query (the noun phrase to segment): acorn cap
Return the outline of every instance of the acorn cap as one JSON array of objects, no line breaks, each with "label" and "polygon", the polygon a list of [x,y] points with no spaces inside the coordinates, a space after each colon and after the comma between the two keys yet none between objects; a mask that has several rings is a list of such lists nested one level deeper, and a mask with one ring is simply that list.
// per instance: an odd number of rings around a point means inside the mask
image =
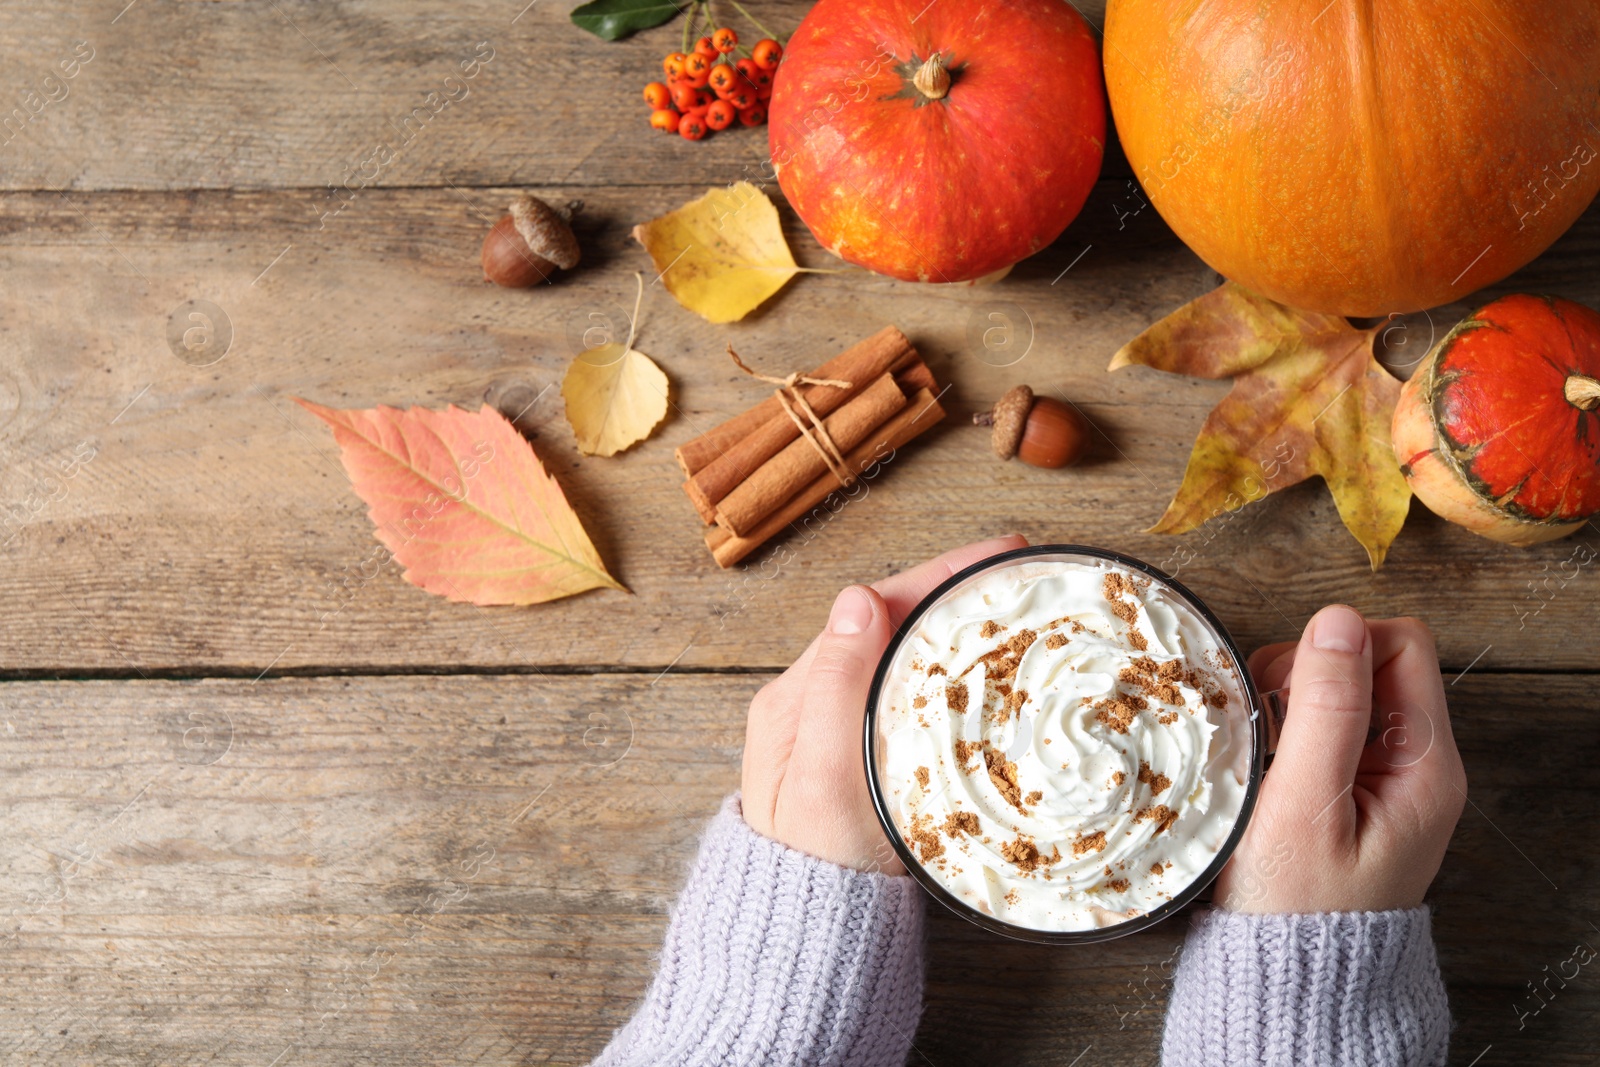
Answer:
[{"label": "acorn cap", "polygon": [[522,195],[511,202],[509,210],[514,226],[534,254],[547,260],[564,270],[570,270],[578,264],[580,257],[579,245],[567,221],[556,209],[537,197]]},{"label": "acorn cap", "polygon": [[1001,460],[1009,460],[1015,455],[1022,438],[1027,418],[1033,404],[1034,394],[1028,385],[1019,385],[1006,393],[997,401],[993,409],[993,425],[991,443],[995,453]]}]

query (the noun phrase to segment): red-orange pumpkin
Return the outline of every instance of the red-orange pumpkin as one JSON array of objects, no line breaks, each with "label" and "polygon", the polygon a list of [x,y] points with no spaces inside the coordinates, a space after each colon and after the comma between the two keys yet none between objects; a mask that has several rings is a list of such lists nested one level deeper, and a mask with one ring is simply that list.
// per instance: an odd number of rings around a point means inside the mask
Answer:
[{"label": "red-orange pumpkin", "polygon": [[1554,539],[1575,531],[1600,510],[1600,314],[1580,304],[1558,299],[1513,294],[1495,301],[1464,320],[1440,341],[1403,387],[1393,422],[1394,449],[1415,494],[1436,514],[1492,539],[1522,545]]},{"label": "red-orange pumpkin", "polygon": [[775,77],[769,111],[771,159],[785,197],[823,245],[847,260],[896,278],[936,282],[970,281],[1007,267],[1054,241],[1079,212],[1099,173],[1105,134],[1105,98],[1098,51],[1085,21],[1063,0],[819,0],[792,36]]},{"label": "red-orange pumpkin", "polygon": [[1506,276],[1548,247],[1581,214],[1600,188],[1600,5],[1593,0],[1206,0],[1108,0],[1104,65],[1111,105],[1122,146],[1153,204],[1176,233],[1210,266],[1249,289],[1296,307],[1334,314],[1380,316],[1445,304]]}]

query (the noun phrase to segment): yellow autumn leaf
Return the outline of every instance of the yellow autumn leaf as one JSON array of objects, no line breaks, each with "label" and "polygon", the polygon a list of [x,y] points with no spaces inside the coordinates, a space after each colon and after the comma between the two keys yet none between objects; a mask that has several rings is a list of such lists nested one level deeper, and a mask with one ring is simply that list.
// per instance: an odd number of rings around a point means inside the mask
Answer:
[{"label": "yellow autumn leaf", "polygon": [[674,211],[634,227],[633,236],[647,250],[666,287],[681,304],[715,324],[740,320],[783,287],[799,270],[783,236],[776,208],[760,189],[743,181],[712,191]]},{"label": "yellow autumn leaf", "polygon": [[574,360],[563,379],[562,390],[568,420],[575,433],[580,450],[589,455],[611,456],[645,438],[665,416],[668,402],[668,378],[650,358],[632,347],[644,292],[642,275],[636,273],[637,294],[626,342],[612,342],[587,349]]},{"label": "yellow autumn leaf", "polygon": [[1401,384],[1374,359],[1373,344],[1382,324],[1360,331],[1340,317],[1291,309],[1229,282],[1167,316],[1121,349],[1108,370],[1140,364],[1168,372],[1206,378],[1232,378],[1232,390],[1212,409],[1197,438],[1181,486],[1152,531],[1178,535],[1273,492],[1315,476],[1323,477],[1346,527],[1366,550],[1372,570],[1378,570],[1406,518],[1411,494],[1393,451],[1389,432]]},{"label": "yellow autumn leaf", "polygon": [[561,386],[568,420],[574,431],[580,451],[590,455],[610,456],[647,437],[666,414],[668,378],[648,356],[615,342],[583,351],[569,366]]}]

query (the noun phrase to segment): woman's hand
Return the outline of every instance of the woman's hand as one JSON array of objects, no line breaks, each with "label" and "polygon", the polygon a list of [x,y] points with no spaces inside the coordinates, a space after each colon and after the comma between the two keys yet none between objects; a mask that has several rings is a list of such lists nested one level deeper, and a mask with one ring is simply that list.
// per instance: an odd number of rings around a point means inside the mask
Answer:
[{"label": "woman's hand", "polygon": [[871,678],[895,628],[924,596],[952,574],[982,559],[1027,544],[1017,535],[960,547],[906,572],[867,586],[849,586],[836,597],[826,628],[787,671],[761,689],[750,705],[743,762],[743,815],[751,827],[763,835],[830,862],[857,869],[904,875],[904,867],[891,849],[872,808],[863,765],[863,721]]},{"label": "woman's hand", "polygon": [[1228,910],[1262,913],[1296,913],[1403,909],[1419,905],[1441,862],[1466,798],[1466,779],[1451,729],[1432,633],[1422,622],[1407,618],[1367,621],[1350,607],[1326,607],[1310,621],[1300,641],[1264,647],[1251,658],[1250,667],[1262,691],[1290,687],[1288,708],[1275,756],[1244,839],[1217,881],[1215,901]]}]

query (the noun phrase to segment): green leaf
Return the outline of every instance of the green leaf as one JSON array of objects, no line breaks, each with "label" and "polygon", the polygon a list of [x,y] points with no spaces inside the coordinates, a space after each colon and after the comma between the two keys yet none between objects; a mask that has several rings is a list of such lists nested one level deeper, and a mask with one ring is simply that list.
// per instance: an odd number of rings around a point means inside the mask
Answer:
[{"label": "green leaf", "polygon": [[570,16],[573,23],[607,41],[619,40],[636,32],[663,24],[679,13],[682,7],[674,0],[593,0],[574,9]]}]

